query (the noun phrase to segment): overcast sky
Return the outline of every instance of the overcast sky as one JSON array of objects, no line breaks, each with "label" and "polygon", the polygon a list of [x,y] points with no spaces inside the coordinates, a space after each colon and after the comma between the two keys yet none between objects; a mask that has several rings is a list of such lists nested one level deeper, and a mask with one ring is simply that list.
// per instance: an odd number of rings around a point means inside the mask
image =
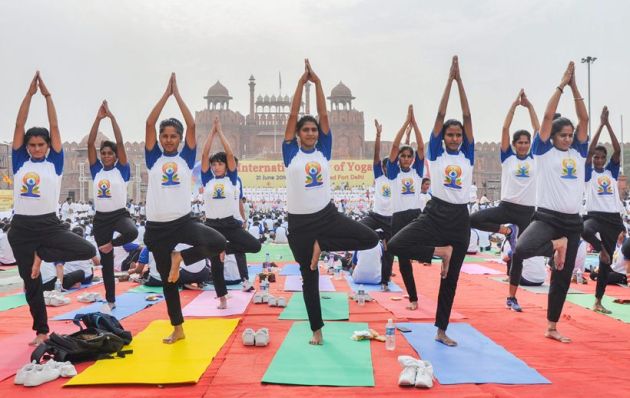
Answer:
[{"label": "overcast sky", "polygon": [[[100,102],[106,97],[119,120],[126,141],[144,140],[144,119],[165,88],[171,70],[177,73],[180,90],[192,111],[204,109],[206,89],[219,80],[230,90],[232,109],[248,114],[248,78],[252,74],[257,78],[256,94],[278,94],[278,72],[282,73],[283,94],[291,95],[303,68],[303,58],[308,57],[323,82],[326,95],[341,79],[357,98],[352,105],[365,113],[367,139],[374,137],[373,118],[378,118],[384,125],[384,139],[391,139],[403,121],[407,104],[412,103],[425,138],[429,134],[448,72],[451,56],[459,54],[463,80],[470,100],[476,141],[496,141],[507,109],[520,88],[524,87],[540,116],[569,59],[577,62],[577,80],[584,97],[588,96],[586,66],[578,62],[586,55],[599,57],[592,67],[592,106],[596,128],[602,105],[609,105],[613,126],[619,131],[619,115],[625,113],[630,124],[630,82],[629,73],[630,1],[513,1],[321,0],[241,1],[177,0],[111,1],[72,0],[40,1],[22,0],[0,2],[0,88],[0,140],[11,140],[17,110],[35,70],[39,69],[55,99],[63,141],[78,141],[88,132]],[[46,125],[44,101],[40,95],[34,99],[27,126]],[[575,121],[573,102],[566,93],[559,110]],[[461,118],[457,92],[453,90],[448,116]],[[523,107],[514,120],[513,128],[531,128]],[[162,116],[180,116],[173,101]],[[107,122],[102,130],[107,134],[112,130]]]}]

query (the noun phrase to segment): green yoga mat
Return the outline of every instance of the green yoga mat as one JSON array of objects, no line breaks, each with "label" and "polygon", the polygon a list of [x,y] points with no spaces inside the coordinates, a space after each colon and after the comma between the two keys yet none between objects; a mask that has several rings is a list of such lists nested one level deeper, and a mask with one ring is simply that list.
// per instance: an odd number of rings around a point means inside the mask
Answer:
[{"label": "green yoga mat", "polygon": [[[602,299],[602,305],[613,313],[604,315],[620,320],[625,323],[630,323],[630,304],[622,304],[614,303],[614,298],[605,295]],[[595,300],[594,296],[585,294],[567,294],[567,301],[571,302],[587,309],[592,309]]]},{"label": "green yoga mat", "polygon": [[257,253],[250,253],[246,254],[248,263],[260,263],[264,262],[266,257],[266,253],[270,253],[270,262],[295,262],[294,258],[290,248],[288,244],[277,244],[267,243],[262,245],[262,249]]},{"label": "green yoga mat", "polygon": [[163,289],[161,286],[157,287],[152,286],[140,285],[138,286],[128,290],[128,292],[135,293],[146,293],[159,294],[163,294]]},{"label": "green yoga mat", "polygon": [[8,296],[0,297],[0,311],[4,311],[22,306],[27,304],[25,296],[23,293],[21,293]]},{"label": "green yoga mat", "polygon": [[[322,320],[349,320],[349,310],[348,297],[347,293],[339,292],[320,292],[320,298],[322,313]],[[302,292],[297,292],[292,295],[287,306],[280,315],[278,319],[285,320],[307,320],[308,318]]]},{"label": "green yoga mat", "polygon": [[324,344],[320,346],[309,345],[308,341],[312,333],[308,322],[295,322],[275,355],[262,380],[263,383],[323,386],[366,386],[371,387],[375,385],[369,340],[359,341],[354,341],[350,339],[354,331],[361,330],[368,330],[368,323],[330,322],[323,328]]},{"label": "green yoga mat", "polygon": [[[489,260],[487,259],[489,258],[481,257],[469,256],[465,256],[464,261],[464,263],[483,263]],[[441,259],[432,258],[432,263],[441,263]]]}]

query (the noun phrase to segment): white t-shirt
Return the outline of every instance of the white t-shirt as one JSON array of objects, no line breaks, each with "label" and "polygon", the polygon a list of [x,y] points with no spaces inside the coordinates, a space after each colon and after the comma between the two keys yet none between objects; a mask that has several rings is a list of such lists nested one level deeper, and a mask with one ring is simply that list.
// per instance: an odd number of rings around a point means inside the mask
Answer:
[{"label": "white t-shirt", "polygon": [[161,222],[172,221],[191,213],[190,196],[192,188],[192,171],[195,162],[196,148],[189,148],[185,142],[180,153],[169,155],[163,154],[157,142],[151,151],[145,149],[146,163],[148,170],[148,185],[146,199],[146,212],[148,221]]},{"label": "white t-shirt", "polygon": [[287,201],[288,212],[292,214],[313,214],[323,209],[331,202],[330,176],[329,163],[332,152],[332,133],[324,134],[320,129],[317,145],[311,150],[306,150],[298,146],[297,137],[289,142],[283,142],[282,148],[284,163],[286,169]]},{"label": "white t-shirt", "polygon": [[207,219],[221,219],[234,216],[234,196],[238,195],[237,186],[237,180],[238,176],[236,170],[232,171],[226,170],[226,175],[219,177],[215,177],[210,167],[207,172],[202,173],[202,182],[204,185],[204,208]]},{"label": "white t-shirt", "polygon": [[506,152],[501,151],[502,174],[501,181],[501,200],[507,202],[525,206],[534,206],[536,197],[536,187],[535,183],[536,173],[535,161],[531,153],[521,160],[513,151],[511,145]]},{"label": "white t-shirt", "polygon": [[586,241],[582,240],[581,240],[578,248],[576,257],[574,271],[573,270],[574,275],[578,270],[584,272],[587,253],[587,245]]},{"label": "white t-shirt", "polygon": [[352,273],[352,278],[355,283],[360,284],[379,284],[381,281],[381,261],[383,250],[380,241],[376,246],[370,249],[355,252],[353,261],[356,265]]},{"label": "white t-shirt", "polygon": [[420,196],[420,208],[423,212],[427,204],[431,199],[431,194],[427,192],[428,193],[422,193],[421,191]]},{"label": "white t-shirt", "polygon": [[[242,216],[240,212],[240,206],[241,200],[243,197],[242,179],[239,176],[237,179],[236,189],[234,193],[234,218],[239,221],[243,222],[244,221]],[[247,209],[244,205],[244,211],[247,216]]]},{"label": "white t-shirt", "polygon": [[381,163],[379,163],[373,165],[374,179],[375,179],[374,186],[374,197],[373,212],[383,216],[392,216],[392,182],[384,175]]},{"label": "white t-shirt", "polygon": [[8,237],[6,233],[0,230],[0,264],[15,264],[16,262],[13,253],[12,249],[8,240]]},{"label": "white t-shirt", "polygon": [[[189,265],[185,265],[183,261],[180,263],[180,269],[192,273],[198,273],[202,271],[207,265],[206,258],[199,261]],[[192,246],[185,244],[181,243],[177,244],[174,250],[179,251],[185,250],[192,247]]]},{"label": "white t-shirt", "polygon": [[585,176],[586,186],[586,208],[587,212],[591,211],[611,213],[619,213],[621,206],[618,191],[617,182],[621,165],[610,160],[607,165],[603,170],[598,171],[590,164],[586,164]]},{"label": "white t-shirt", "polygon": [[467,251],[467,252],[471,253],[475,253],[479,251],[479,237],[476,230],[471,228],[470,232],[470,236],[469,245]]},{"label": "white t-shirt", "polygon": [[288,243],[287,233],[286,228],[282,227],[284,226],[278,226],[275,232],[275,237],[274,242],[277,243]]},{"label": "white t-shirt", "polygon": [[474,142],[469,143],[464,133],[461,148],[454,154],[444,149],[442,136],[436,136],[431,132],[428,152],[430,173],[432,180],[432,196],[452,204],[468,204],[470,200],[474,159]]},{"label": "white t-shirt", "polygon": [[138,259],[138,263],[143,264],[149,264],[149,276],[156,280],[162,282],[161,277],[157,269],[157,266],[153,254],[149,251],[147,247],[145,247],[140,254]]},{"label": "white t-shirt", "polygon": [[129,163],[123,165],[118,162],[110,169],[105,169],[100,160],[96,160],[94,164],[90,166],[93,182],[94,202],[96,211],[103,212],[110,212],[125,208],[127,200],[127,186],[130,179],[130,168]]},{"label": "white t-shirt", "polygon": [[42,283],[44,284],[48,282],[57,277],[56,271],[56,267],[53,263],[49,262],[46,262],[42,261],[40,269],[40,274],[42,279]]},{"label": "white t-shirt", "polygon": [[[546,259],[542,256],[537,256],[523,260],[523,267],[521,277],[530,282],[535,283],[542,283],[546,280],[547,274]],[[509,241],[506,241],[503,246],[502,252],[503,256],[511,257],[511,250]]]},{"label": "white t-shirt", "polygon": [[224,277],[225,281],[238,281],[241,279],[236,260],[235,254],[230,254],[225,256],[224,267]]},{"label": "white t-shirt", "polygon": [[64,268],[64,275],[74,271],[81,270],[84,272],[84,278],[90,277],[93,273],[93,265],[91,260],[78,260],[76,261],[65,262],[63,266]]},{"label": "white t-shirt", "polygon": [[546,142],[541,140],[540,135],[535,135],[531,151],[534,156],[536,169],[541,171],[536,178],[537,184],[536,206],[550,210],[568,214],[578,214],[581,208],[584,190],[585,172],[585,161],[588,150],[588,140],[580,144],[576,137],[568,151],[562,151],[554,147],[550,137]]},{"label": "white t-shirt", "polygon": [[260,239],[260,229],[259,225],[255,225],[251,224],[252,225],[248,228],[248,232],[257,239]]},{"label": "white t-shirt", "polygon": [[626,260],[621,252],[621,245],[617,245],[616,248],[612,261],[611,268],[614,272],[620,273],[625,275],[626,273],[626,269],[624,261]]},{"label": "white t-shirt", "polygon": [[482,248],[486,248],[491,246],[490,237],[490,233],[486,231],[476,230],[475,231],[477,234],[479,241],[479,247]]},{"label": "white t-shirt", "polygon": [[421,209],[421,203],[420,197],[422,180],[424,171],[424,163],[416,153],[412,167],[406,171],[401,168],[397,160],[394,164],[387,159],[387,178],[391,181],[392,197],[392,212],[395,213],[412,209]]},{"label": "white t-shirt", "polygon": [[33,160],[28,153],[24,143],[18,150],[12,149],[12,166],[14,177],[13,201],[14,214],[30,216],[56,213],[59,199],[64,159],[63,150],[58,153],[51,148],[45,158],[40,160]]}]

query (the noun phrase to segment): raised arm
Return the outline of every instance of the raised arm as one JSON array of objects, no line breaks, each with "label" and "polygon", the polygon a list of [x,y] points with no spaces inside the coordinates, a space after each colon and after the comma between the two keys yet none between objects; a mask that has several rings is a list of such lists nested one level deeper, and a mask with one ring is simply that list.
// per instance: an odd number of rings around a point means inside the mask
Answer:
[{"label": "raised arm", "polygon": [[107,116],[107,112],[104,105],[105,101],[99,106],[99,108],[96,116],[89,133],[87,145],[88,153],[88,160],[90,165],[94,165],[97,160],[97,152],[95,144],[96,139],[98,130],[101,120]]},{"label": "raised arm", "polygon": [[30,107],[32,97],[37,93],[38,86],[39,70],[33,78],[30,84],[28,91],[21,104],[18,113],[14,133],[13,141],[12,145],[15,150],[21,148],[24,143],[25,127]]},{"label": "raised arm", "polygon": [[585,104],[584,99],[581,95],[577,86],[575,76],[575,71],[574,69],[569,83],[574,99],[575,105],[578,121],[576,128],[576,134],[575,138],[577,138],[579,142],[586,142],[588,139],[588,125],[589,117],[587,109]]},{"label": "raised arm", "polygon": [[205,141],[202,153],[201,164],[201,172],[206,173],[210,168],[210,153],[212,146],[212,144],[216,134],[216,125],[213,120],[213,126]]},{"label": "raised arm", "polygon": [[606,124],[607,116],[608,115],[604,116],[604,112],[608,112],[605,106],[601,116],[601,122],[597,129],[596,133],[592,138],[590,143],[586,161],[587,164],[592,164],[592,157],[594,154],[595,148],[597,147],[601,132]]},{"label": "raised arm", "polygon": [[59,130],[57,115],[55,107],[51,95],[43,81],[40,74],[38,80],[40,93],[44,96],[46,101],[47,113],[49,124],[51,147],[54,151],[58,153],[62,151],[62,143]]},{"label": "raised arm", "polygon": [[532,132],[533,135],[540,131],[540,123],[536,112],[534,107],[529,100],[524,91],[521,96],[521,100],[520,101],[521,105],[527,108],[529,113],[531,123],[533,131]]},{"label": "raised arm", "polygon": [[417,147],[417,154],[419,159],[423,160],[425,151],[424,148],[424,144],[420,129],[415,118],[415,113],[414,115],[412,104],[411,106],[410,125],[412,126],[415,136]]},{"label": "raised arm", "polygon": [[510,146],[510,127],[513,120],[514,114],[516,109],[521,102],[521,98],[525,90],[521,89],[515,101],[511,105],[509,110],[505,118],[502,129],[501,150],[502,152],[506,152]]},{"label": "raised arm", "polygon": [[574,69],[574,63],[571,61],[566,69],[559,85],[555,89],[548,103],[545,111],[540,129],[540,138],[542,141],[546,141],[550,138],[553,119],[557,109],[559,101],[564,89],[569,83],[572,77]]},{"label": "raised arm", "polygon": [[373,162],[376,166],[376,164],[380,164],[381,160],[380,159],[380,151],[381,141],[382,125],[378,123],[378,122],[375,118],[376,135],[374,149],[374,153]]},{"label": "raised arm", "polygon": [[610,136],[613,149],[613,153],[611,157],[611,160],[616,163],[620,162],[621,151],[621,147],[619,142],[610,124],[609,119],[609,112],[607,107],[605,105],[603,112],[603,117],[605,111],[605,121],[602,117],[602,123],[606,123],[605,124]]},{"label": "raised arm", "polygon": [[446,86],[442,96],[433,129],[433,135],[438,136],[442,128],[446,114],[449,99],[453,80],[455,76],[455,63],[456,57],[453,58]]},{"label": "raised arm", "polygon": [[298,82],[295,92],[293,96],[291,108],[285,132],[285,141],[288,142],[292,141],[296,135],[296,127],[301,104],[303,91],[304,86],[308,80],[308,70],[305,66],[305,70]]},{"label": "raised arm", "polygon": [[146,130],[145,139],[145,147],[148,151],[152,150],[157,143],[157,137],[156,124],[163,109],[169,97],[169,96],[173,94],[172,87],[172,74],[166,89],[164,93],[160,99],[156,104],[149,115],[146,121],[145,132]]},{"label": "raised arm", "polygon": [[107,101],[103,101],[103,105],[105,109],[107,117],[109,117],[111,122],[117,148],[117,157],[118,163],[125,166],[128,162],[125,148],[120,127],[119,126],[115,117],[109,109]]},{"label": "raised arm", "polygon": [[458,60],[457,56],[455,56],[453,61],[455,65],[455,78],[454,78],[457,83],[460,100],[461,107],[463,115],[462,116],[463,120],[464,132],[469,143],[473,143],[474,139],[471,114],[467,97],[463,84],[460,72]]},{"label": "raised arm", "polygon": [[411,124],[409,124],[405,132],[405,145],[410,145],[411,141],[410,140],[412,127]]},{"label": "raised arm", "polygon": [[190,148],[196,148],[196,127],[194,118],[191,112],[186,104],[182,98],[180,94],[176,80],[176,76],[174,72],[172,75],[172,86],[173,94],[175,98],[183,117],[186,124],[186,128],[185,137],[186,145]]},{"label": "raised arm", "polygon": [[224,150],[226,154],[227,165],[227,169],[231,172],[236,171],[236,163],[233,151],[228,141],[224,135],[222,131],[221,125],[218,116],[215,116],[214,122],[216,126],[216,132],[223,146]]},{"label": "raised arm", "polygon": [[315,84],[316,92],[316,99],[320,128],[324,134],[328,134],[330,130],[329,121],[326,106],[326,101],[324,93],[321,82],[319,78],[314,72],[312,68],[308,59],[305,60],[306,67],[308,71],[308,76],[309,80]]},{"label": "raised arm", "polygon": [[395,137],[394,141],[393,141],[389,157],[389,161],[392,163],[396,162],[398,155],[399,150],[403,135],[410,123],[410,120],[412,107],[410,104],[408,111],[406,119],[403,125]]}]

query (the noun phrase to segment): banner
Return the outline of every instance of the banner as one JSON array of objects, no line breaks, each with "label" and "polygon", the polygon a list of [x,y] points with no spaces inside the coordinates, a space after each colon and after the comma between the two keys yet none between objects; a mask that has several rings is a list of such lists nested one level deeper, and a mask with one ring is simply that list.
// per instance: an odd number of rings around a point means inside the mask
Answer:
[{"label": "banner", "polygon": [[0,189],[0,211],[7,211],[12,210],[13,206],[13,190],[7,189]]}]

